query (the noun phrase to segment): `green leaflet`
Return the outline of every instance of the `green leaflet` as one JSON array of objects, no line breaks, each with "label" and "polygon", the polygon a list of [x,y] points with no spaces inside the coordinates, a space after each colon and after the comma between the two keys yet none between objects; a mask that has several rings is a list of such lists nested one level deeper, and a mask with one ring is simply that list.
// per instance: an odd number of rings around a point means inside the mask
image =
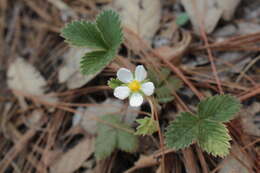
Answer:
[{"label": "green leaflet", "polygon": [[148,70],[149,79],[154,83],[156,90],[155,88],[155,93],[157,101],[160,103],[167,103],[173,100],[174,98],[172,95],[172,90],[176,90],[175,91],[179,90],[182,86],[182,81],[175,77],[170,75],[171,71],[167,68],[161,68],[159,76],[158,73],[156,71],[152,70]]},{"label": "green leaflet", "polygon": [[234,115],[239,111],[241,106],[238,100],[235,98],[229,95],[220,95],[218,96],[210,97],[200,102],[199,106],[198,107],[198,115],[202,118],[209,118],[209,119],[221,122],[226,122],[233,118]]},{"label": "green leaflet", "polygon": [[93,74],[102,69],[107,65],[109,64],[109,63],[113,58],[115,54],[115,52],[114,50],[111,50],[107,51],[93,51],[85,54],[85,56],[81,58],[80,64],[81,68],[81,72],[84,74]]},{"label": "green leaflet", "polygon": [[175,77],[171,76],[169,77],[168,77],[166,82],[165,82],[158,88],[156,88],[155,93],[156,93],[156,97],[159,103],[167,103],[173,100],[174,98],[174,96],[172,96],[172,90],[178,90],[183,86],[182,81]]},{"label": "green leaflet", "polygon": [[175,148],[176,150],[187,147],[188,146],[194,141],[195,141],[198,135],[198,126],[195,125],[198,123],[198,117],[194,116],[191,114],[187,112],[183,112],[178,116],[177,116],[176,120],[167,127],[167,132],[165,133],[166,139],[166,143],[168,147]]},{"label": "green leaflet", "polygon": [[128,152],[133,152],[137,149],[138,145],[138,141],[136,136],[132,133],[130,133],[121,129],[125,129],[131,131],[133,130],[127,125],[120,122],[120,116],[112,115],[106,115],[101,118],[105,123],[98,123],[97,136],[95,144],[95,155],[98,160],[104,159],[105,158],[109,156],[114,150],[118,148],[119,149]]},{"label": "green leaflet", "polygon": [[230,142],[231,138],[228,133],[228,131],[224,124],[207,120],[205,120],[201,122],[199,126],[199,130],[198,143],[201,148],[207,152],[212,154],[213,155],[222,157],[226,156],[229,152],[230,145],[229,140]]},{"label": "green leaflet", "polygon": [[193,115],[184,111],[181,115],[176,118],[176,120],[169,125],[165,134],[166,138],[166,142],[167,146],[172,148],[179,149],[185,148],[194,142],[197,142],[200,147],[204,150],[213,155],[222,157],[227,155],[229,153],[230,143],[231,138],[228,133],[228,131],[223,122],[226,122],[232,119],[237,112],[239,111],[240,107],[240,103],[233,97],[229,95],[217,95],[208,98],[200,102],[197,115]]},{"label": "green leaflet", "polygon": [[102,49],[106,50],[108,47],[105,42],[100,32],[95,24],[95,23],[88,22],[84,21],[75,21],[71,23],[70,23],[67,25],[65,27],[62,31],[61,36],[65,38],[66,39],[65,41],[74,46],[85,47],[93,48],[98,49]]},{"label": "green leaflet", "polygon": [[102,33],[104,39],[109,46],[109,48],[115,48],[117,49],[119,47],[123,40],[123,35],[121,26],[121,22],[118,14],[111,10],[109,10],[102,13],[98,16],[96,21],[97,25],[97,26]]},{"label": "green leaflet", "polygon": [[134,133],[137,135],[151,135],[158,130],[157,129],[157,128],[155,120],[154,120],[150,117],[146,117],[142,119],[138,119],[136,120],[139,124],[138,128],[137,126],[137,131]]},{"label": "green leaflet", "polygon": [[82,58],[81,63],[81,72],[86,75],[95,73],[101,70],[107,66],[114,58],[116,54],[119,47],[123,40],[123,35],[121,26],[121,22],[118,14],[111,10],[106,10],[101,13],[97,18],[95,22],[81,21],[75,21],[65,26],[61,32],[61,36],[65,38],[65,41],[74,46],[94,48],[94,51],[88,53]]}]

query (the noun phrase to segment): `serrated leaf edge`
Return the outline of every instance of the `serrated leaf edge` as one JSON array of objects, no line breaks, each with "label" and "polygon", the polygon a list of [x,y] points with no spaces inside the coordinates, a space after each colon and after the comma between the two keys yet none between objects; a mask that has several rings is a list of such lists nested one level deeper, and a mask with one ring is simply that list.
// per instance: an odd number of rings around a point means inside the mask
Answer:
[{"label": "serrated leaf edge", "polygon": [[[105,15],[105,13],[110,13],[117,18],[118,25],[120,26],[120,33],[117,34],[119,34],[121,39],[120,38],[120,43],[118,43],[118,44],[111,47],[109,48],[116,48],[117,50],[118,46],[124,41],[123,31],[122,33],[123,30],[120,16],[113,10],[111,9],[107,9],[109,10],[105,10],[98,14],[96,18],[95,23],[98,29],[97,21],[101,18],[99,17],[103,17],[101,16]],[[103,35],[102,33],[102,37],[104,37]]]}]

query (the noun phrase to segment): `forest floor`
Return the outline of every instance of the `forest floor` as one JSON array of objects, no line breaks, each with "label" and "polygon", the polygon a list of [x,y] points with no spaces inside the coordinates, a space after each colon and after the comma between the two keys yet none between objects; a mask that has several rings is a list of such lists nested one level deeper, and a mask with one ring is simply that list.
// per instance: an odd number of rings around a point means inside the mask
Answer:
[{"label": "forest floor", "polygon": [[[250,0],[190,0],[79,0],[75,1],[65,0],[0,0],[0,113],[0,172],[7,173],[122,173],[134,172],[139,173],[251,173],[260,171],[260,35],[260,1]],[[167,126],[182,111],[195,111],[197,103],[206,97],[218,94],[230,94],[238,98],[243,105],[238,115],[230,122],[226,124],[232,137],[230,154],[223,158],[213,156],[204,152],[195,143],[183,150],[164,149],[160,144],[160,135],[142,136],[138,137],[139,145],[134,154],[116,150],[107,158],[99,161],[94,157],[97,122],[90,115],[101,117],[105,114],[120,114],[133,128],[137,128],[136,117],[142,117],[151,112],[149,104],[145,102],[140,108],[132,109],[127,102],[116,99],[113,95],[113,90],[107,86],[107,82],[111,77],[115,77],[117,70],[121,67],[132,69],[138,64],[142,64],[149,70],[155,72],[159,81],[165,81],[169,76],[174,77],[176,82],[170,90],[158,92],[156,96],[160,101],[156,109],[159,119],[161,132],[164,133]],[[70,47],[59,34],[66,23],[75,20],[92,20],[103,10],[111,7],[120,14],[124,29],[124,41],[115,60],[99,73],[94,75],[81,75],[79,61],[88,48],[80,48]],[[169,70],[166,77],[163,69]]]}]

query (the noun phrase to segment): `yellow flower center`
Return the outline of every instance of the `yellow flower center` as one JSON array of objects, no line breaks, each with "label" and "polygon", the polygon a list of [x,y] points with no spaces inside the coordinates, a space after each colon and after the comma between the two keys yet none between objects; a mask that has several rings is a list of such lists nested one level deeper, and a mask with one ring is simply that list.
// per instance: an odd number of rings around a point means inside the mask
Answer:
[{"label": "yellow flower center", "polygon": [[141,86],[140,82],[136,80],[134,80],[128,84],[128,86],[132,92],[136,92],[140,90]]}]

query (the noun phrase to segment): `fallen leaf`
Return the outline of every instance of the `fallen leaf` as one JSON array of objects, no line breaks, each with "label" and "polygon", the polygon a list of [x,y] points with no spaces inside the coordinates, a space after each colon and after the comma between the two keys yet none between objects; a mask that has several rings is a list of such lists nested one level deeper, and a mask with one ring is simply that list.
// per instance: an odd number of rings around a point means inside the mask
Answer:
[{"label": "fallen leaf", "polygon": [[220,18],[222,17],[226,20],[230,20],[232,17],[240,1],[241,0],[228,0],[230,1],[224,0],[198,0],[194,1],[188,0],[180,0],[183,5],[190,18],[195,31],[198,35],[200,32],[200,21],[198,20],[203,20],[201,21],[204,25],[206,33],[210,33],[213,31],[217,24]]},{"label": "fallen leaf", "polygon": [[239,22],[237,23],[238,27],[238,32],[237,34],[243,35],[256,33],[259,32],[260,28],[260,25],[256,23],[248,22],[240,21],[242,22]]},{"label": "fallen leaf", "polygon": [[181,0],[186,12],[187,12],[189,16],[195,31],[195,32],[199,34],[200,32],[200,24],[199,20],[202,20],[204,24],[205,28],[205,30],[207,33],[211,33],[214,29],[221,16],[223,12],[223,10],[219,8],[219,7],[214,4],[216,4],[215,0],[199,0],[195,1],[187,0]]},{"label": "fallen leaf", "polygon": [[231,20],[235,12],[235,11],[241,0],[217,0],[218,4],[220,7],[221,8],[223,9],[223,19],[227,20],[227,21]]},{"label": "fallen leaf", "polygon": [[[219,173],[249,173],[248,169],[237,160],[234,156],[230,155],[229,156],[225,158],[222,162],[223,165],[219,171]],[[236,157],[237,157],[244,163],[249,167],[251,167],[251,162],[248,158],[248,156],[239,149],[238,146],[234,145],[233,145],[231,149],[232,153],[234,153]]]},{"label": "fallen leaf", "polygon": [[155,49],[156,52],[161,55],[167,59],[171,61],[176,65],[180,64],[181,60],[181,58],[185,52],[188,48],[191,42],[192,38],[190,32],[188,32],[182,31],[181,33],[182,39],[178,42],[175,43],[174,46],[170,47],[171,46],[162,46],[158,48]]},{"label": "fallen leaf", "polygon": [[122,24],[129,28],[146,40],[151,41],[152,38],[158,29],[161,16],[161,8],[160,1],[158,0],[130,0],[132,1],[126,0],[114,0],[113,5],[114,8],[118,11],[122,18]]},{"label": "fallen leaf", "polygon": [[129,108],[125,109],[126,108],[123,103],[123,102],[117,99],[107,99],[107,100],[97,106],[90,106],[85,109],[83,108],[78,108],[76,113],[74,114],[73,119],[73,124],[74,126],[78,125],[80,126],[86,131],[91,134],[95,134],[97,129],[97,122],[90,117],[94,117],[93,116],[101,118],[102,116],[115,113],[120,113],[124,115],[124,122],[128,124],[128,125],[132,125],[138,115],[137,111],[140,109],[136,108],[128,107]]},{"label": "fallen leaf", "polygon": [[9,67],[7,72],[8,80],[7,82],[9,87],[12,89],[21,91],[34,95],[44,95],[45,89],[47,83],[38,70],[33,66],[27,62],[22,58],[17,58]]},{"label": "fallen leaf", "polygon": [[86,138],[86,139],[82,141],[73,148],[64,154],[56,161],[50,166],[50,172],[53,173],[71,173],[78,169],[82,165],[84,161],[90,157],[94,150],[94,140],[91,138]]},{"label": "fallen leaf", "polygon": [[[22,58],[17,58],[9,67],[7,73],[8,80],[7,81],[8,85],[10,89],[22,92],[28,94],[36,96],[38,96],[43,100],[47,102],[53,103],[57,102],[58,99],[55,97],[50,95],[46,95],[46,90],[48,89],[46,80],[44,78],[36,68],[31,64],[26,61]],[[21,100],[21,96],[16,95],[18,98],[20,102]]]},{"label": "fallen leaf", "polygon": [[259,117],[260,111],[260,102],[255,102],[243,111],[240,111],[244,113],[242,115],[241,113],[242,120],[241,122],[244,130],[249,134],[257,136],[260,136],[260,115]]},{"label": "fallen leaf", "polygon": [[61,67],[58,73],[58,77],[59,83],[66,83],[67,87],[70,89],[80,88],[81,87],[94,78],[97,74],[101,72],[100,70],[98,73],[91,75],[85,75],[81,74],[80,69],[80,65],[81,57],[82,57],[90,50],[86,48],[70,48],[68,52],[63,56],[64,62],[63,67]]}]

